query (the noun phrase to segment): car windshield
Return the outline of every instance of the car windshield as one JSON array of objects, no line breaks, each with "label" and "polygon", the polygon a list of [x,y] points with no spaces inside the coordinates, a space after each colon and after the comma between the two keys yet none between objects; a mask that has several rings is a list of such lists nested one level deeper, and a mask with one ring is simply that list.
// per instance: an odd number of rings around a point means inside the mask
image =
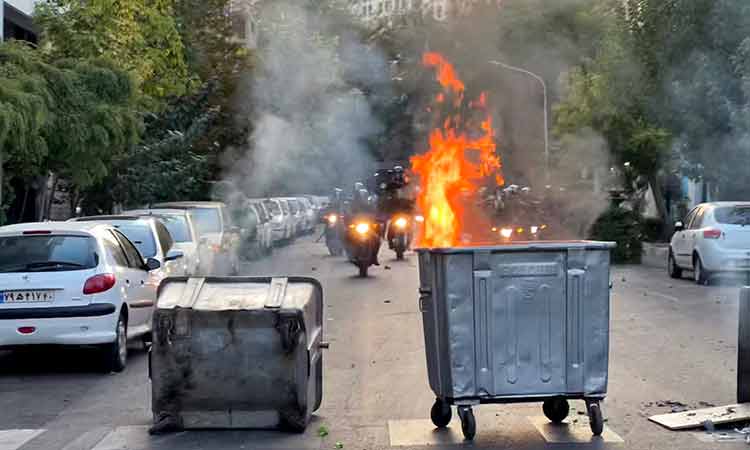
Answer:
[{"label": "car windshield", "polygon": [[63,235],[25,235],[21,236],[14,236],[0,237],[0,273],[42,271],[65,271],[91,269],[98,265],[98,259],[95,240],[91,237]]},{"label": "car windshield", "polygon": [[202,235],[210,233],[221,233],[221,222],[218,209],[214,208],[196,208],[191,211],[199,234]]},{"label": "car windshield", "polygon": [[291,214],[297,214],[299,210],[299,208],[297,202],[294,200],[290,200],[288,201]]},{"label": "car windshield", "polygon": [[280,204],[284,214],[287,215],[290,213],[288,202],[283,200],[280,200],[279,202]]},{"label": "car windshield", "polygon": [[714,215],[717,222],[721,224],[736,225],[750,225],[750,206],[735,206],[733,207],[720,207],[716,209]]},{"label": "car windshield", "polygon": [[145,223],[114,223],[113,225],[132,242],[144,258],[150,258],[156,256],[156,244],[153,233],[149,224]]},{"label": "car windshield", "polygon": [[266,207],[267,207],[271,214],[275,216],[283,214],[282,213],[281,208],[277,202],[271,200],[267,200],[263,202]]},{"label": "car windshield", "polygon": [[259,203],[255,203],[251,205],[254,209],[256,213],[259,217],[260,221],[264,222],[268,221],[268,217],[265,210],[261,204]]},{"label": "car windshield", "polygon": [[183,243],[192,241],[188,224],[186,217],[181,215],[165,215],[158,217],[166,227],[175,243]]}]

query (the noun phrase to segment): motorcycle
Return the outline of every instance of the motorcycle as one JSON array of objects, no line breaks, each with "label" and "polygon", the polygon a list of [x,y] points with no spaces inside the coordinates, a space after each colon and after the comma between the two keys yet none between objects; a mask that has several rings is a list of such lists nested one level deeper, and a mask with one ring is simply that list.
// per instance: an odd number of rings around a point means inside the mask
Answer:
[{"label": "motorcycle", "polygon": [[397,214],[392,217],[388,228],[387,239],[390,249],[395,251],[397,260],[403,260],[405,251],[410,247],[413,233],[413,226],[410,216],[405,214]]},{"label": "motorcycle", "polygon": [[325,220],[326,225],[324,233],[327,247],[331,256],[338,256],[342,255],[344,249],[342,237],[342,229],[343,217],[333,212],[326,215]]},{"label": "motorcycle", "polygon": [[360,217],[356,217],[349,225],[346,233],[345,248],[349,261],[358,267],[360,277],[367,277],[369,267],[377,263],[377,256],[380,246],[380,238],[379,225],[370,218]]}]

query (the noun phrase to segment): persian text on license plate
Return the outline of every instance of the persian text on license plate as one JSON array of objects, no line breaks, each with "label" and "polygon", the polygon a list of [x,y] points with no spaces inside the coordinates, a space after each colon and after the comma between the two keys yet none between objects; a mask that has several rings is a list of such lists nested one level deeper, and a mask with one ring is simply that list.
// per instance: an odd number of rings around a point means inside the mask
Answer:
[{"label": "persian text on license plate", "polygon": [[0,293],[0,303],[44,303],[53,302],[55,294],[54,291],[8,291]]}]

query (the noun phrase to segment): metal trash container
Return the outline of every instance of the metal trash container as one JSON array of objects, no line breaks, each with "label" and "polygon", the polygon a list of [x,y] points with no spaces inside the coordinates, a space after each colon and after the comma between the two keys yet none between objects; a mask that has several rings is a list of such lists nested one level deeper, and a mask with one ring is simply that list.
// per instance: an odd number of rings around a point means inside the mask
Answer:
[{"label": "metal trash container", "polygon": [[498,246],[430,249],[419,249],[420,295],[429,383],[437,398],[431,412],[432,420],[437,427],[446,427],[451,419],[451,405],[457,405],[464,436],[473,440],[476,430],[472,407],[483,403],[544,402],[544,414],[554,422],[562,422],[569,413],[568,399],[585,399],[593,434],[600,435],[604,428],[599,401],[606,396],[608,373],[609,328],[610,253],[613,243],[582,241],[542,241]]},{"label": "metal trash container", "polygon": [[321,348],[325,348],[322,325],[323,305],[322,287],[312,278],[279,278],[215,277],[211,278],[168,278],[161,284],[153,322],[153,343],[149,356],[149,372],[152,388],[153,433],[200,428],[282,428],[297,432],[304,431],[313,413],[321,405],[323,364]]}]

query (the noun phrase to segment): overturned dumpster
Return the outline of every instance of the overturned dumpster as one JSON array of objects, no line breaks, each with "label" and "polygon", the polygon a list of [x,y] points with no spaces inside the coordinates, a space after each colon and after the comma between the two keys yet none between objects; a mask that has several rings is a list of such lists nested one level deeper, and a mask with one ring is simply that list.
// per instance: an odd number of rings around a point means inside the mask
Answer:
[{"label": "overturned dumpster", "polygon": [[448,426],[452,415],[451,405],[456,405],[465,438],[473,439],[477,430],[472,407],[484,403],[542,402],[545,415],[553,422],[562,422],[569,413],[568,399],[585,399],[592,431],[596,436],[603,432],[603,419],[599,403],[606,395],[608,375],[609,325],[609,288],[610,250],[615,244],[584,241],[542,241],[497,246],[426,249],[419,249],[420,293],[429,383],[437,399],[430,412],[433,423],[439,427]]},{"label": "overturned dumpster", "polygon": [[319,408],[322,398],[322,350],[324,346],[322,324],[323,305],[322,288],[316,280],[308,278],[265,278],[230,277],[226,278],[169,278],[161,284],[153,322],[153,343],[149,358],[149,369],[152,385],[153,433],[200,428],[280,428],[298,432],[304,431],[314,411]]}]

